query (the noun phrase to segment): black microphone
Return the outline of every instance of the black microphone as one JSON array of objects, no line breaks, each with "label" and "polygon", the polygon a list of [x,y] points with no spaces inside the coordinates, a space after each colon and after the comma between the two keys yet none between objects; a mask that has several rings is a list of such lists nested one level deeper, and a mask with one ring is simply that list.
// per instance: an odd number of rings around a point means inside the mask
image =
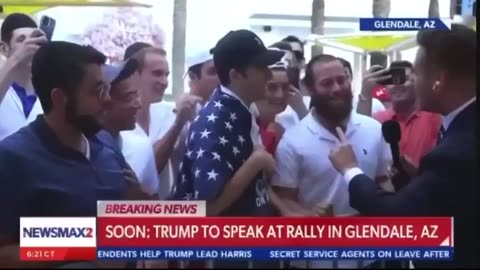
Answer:
[{"label": "black microphone", "polygon": [[401,131],[400,126],[398,122],[394,120],[389,120],[385,122],[384,122],[382,126],[382,133],[385,140],[390,146],[394,165],[398,170],[400,166],[401,167],[400,159],[399,144],[401,137]]},{"label": "black microphone", "polygon": [[400,157],[399,144],[401,137],[401,130],[400,126],[398,122],[394,120],[389,120],[384,122],[382,126],[382,133],[385,140],[390,146],[393,160],[393,166],[397,169],[398,173],[391,179],[394,187],[396,191],[400,190],[407,183],[409,178],[407,174],[404,170],[402,165],[400,161]]}]

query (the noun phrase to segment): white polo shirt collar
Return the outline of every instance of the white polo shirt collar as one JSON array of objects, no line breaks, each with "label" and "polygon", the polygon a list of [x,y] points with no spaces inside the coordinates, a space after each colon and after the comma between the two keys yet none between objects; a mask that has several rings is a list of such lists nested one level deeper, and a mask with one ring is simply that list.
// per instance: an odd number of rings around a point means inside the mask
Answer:
[{"label": "white polo shirt collar", "polygon": [[[314,134],[318,134],[321,139],[329,141],[335,143],[339,142],[338,138],[323,126],[316,118],[313,114],[313,111],[311,111],[308,116],[304,118],[306,122],[308,130]],[[355,112],[352,112],[348,120],[347,125],[346,134],[345,134],[347,138],[351,137],[358,127],[361,126],[362,121]]]}]

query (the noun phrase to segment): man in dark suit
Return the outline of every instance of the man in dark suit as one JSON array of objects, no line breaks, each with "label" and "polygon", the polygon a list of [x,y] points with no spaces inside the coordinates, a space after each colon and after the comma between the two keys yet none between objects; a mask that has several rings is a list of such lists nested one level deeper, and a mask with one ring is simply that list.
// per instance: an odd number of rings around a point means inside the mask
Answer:
[{"label": "man in dark suit", "polygon": [[475,131],[477,106],[476,101],[476,35],[474,31],[462,25],[452,25],[451,31],[431,31],[418,33],[417,42],[419,46],[414,69],[416,77],[415,88],[418,93],[420,105],[423,110],[443,114],[441,138],[438,145],[421,160],[418,172],[407,187],[396,193],[386,192],[376,186],[374,181],[368,178],[358,167],[354,153],[345,138],[341,129],[336,130],[343,143],[331,151],[330,159],[333,164],[349,183],[350,201],[351,206],[363,214],[373,216],[437,216],[454,217],[455,248],[454,261],[449,263],[431,262],[416,263],[415,267],[480,267],[479,256],[475,250],[478,246],[479,216],[479,203],[477,197],[478,179],[476,163],[477,156],[475,146],[477,142]]}]

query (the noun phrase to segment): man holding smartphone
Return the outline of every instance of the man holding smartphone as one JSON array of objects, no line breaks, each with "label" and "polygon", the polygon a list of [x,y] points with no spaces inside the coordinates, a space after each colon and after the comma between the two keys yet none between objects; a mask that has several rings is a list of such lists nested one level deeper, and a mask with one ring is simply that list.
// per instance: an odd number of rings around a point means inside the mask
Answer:
[{"label": "man holding smartphone", "polygon": [[0,69],[0,116],[2,120],[0,122],[0,140],[2,140],[16,131],[34,120],[38,114],[43,113],[42,109],[34,92],[31,82],[31,77],[30,73],[32,57],[41,45],[48,42],[43,32],[39,30],[34,20],[27,15],[19,13],[14,13],[7,16],[3,22],[1,28],[1,34],[0,51],[7,59]]},{"label": "man holding smartphone", "polygon": [[414,88],[415,77],[413,71],[413,65],[407,61],[393,61],[390,66],[391,71],[404,69],[405,79],[400,78],[400,72],[392,72],[392,77],[391,84],[386,86],[391,98],[392,108],[374,113],[373,117],[377,120],[382,123],[389,120],[395,120],[399,122],[402,134],[399,146],[401,155],[404,162],[404,167],[410,171],[417,167],[421,158],[431,150],[436,145],[437,137],[441,124],[441,117],[439,114],[422,111],[418,109],[418,98]]},{"label": "man holding smartphone", "polygon": [[300,90],[300,74],[301,70],[299,60],[298,60],[292,45],[286,41],[280,41],[270,46],[270,48],[275,48],[284,51],[285,55],[282,60],[286,65],[286,71],[289,83],[293,87],[290,87],[290,95],[288,105],[285,110],[277,114],[274,121],[271,126],[276,130],[276,133],[281,134],[287,129],[295,125],[309,113],[308,106],[310,102],[310,96],[304,96]]}]

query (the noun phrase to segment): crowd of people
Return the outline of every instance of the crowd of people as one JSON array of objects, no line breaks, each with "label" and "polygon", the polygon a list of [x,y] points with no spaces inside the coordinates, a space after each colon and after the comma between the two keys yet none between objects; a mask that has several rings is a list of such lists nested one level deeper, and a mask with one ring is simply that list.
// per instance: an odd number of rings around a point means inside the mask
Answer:
[{"label": "crowd of people", "polygon": [[[188,64],[189,89],[173,103],[163,101],[170,70],[165,49],[137,41],[127,48],[121,65],[106,64],[106,54],[92,47],[59,41],[48,41],[29,16],[16,13],[6,17],[1,27],[1,52],[8,58],[0,68],[0,211],[0,266],[64,267],[57,263],[22,264],[18,259],[19,216],[79,217],[96,215],[98,200],[206,200],[208,216],[235,216],[254,217],[277,216],[447,216],[455,219],[455,257],[453,262],[415,262],[415,267],[479,267],[479,260],[475,248],[478,235],[478,211],[475,125],[476,115],[476,33],[462,25],[453,25],[450,31],[422,31],[417,34],[418,50],[415,63],[394,60],[389,67],[373,66],[363,76],[361,89],[352,89],[352,68],[350,62],[332,55],[316,55],[306,61],[302,41],[292,35],[268,47],[250,30],[232,30]],[[287,264],[292,268],[377,268],[379,262],[367,261],[310,262],[293,261]],[[382,135],[382,123],[393,121],[399,124],[401,131],[399,163]],[[178,267],[175,262],[94,262],[91,267]],[[405,70],[405,82],[384,85],[393,67]],[[248,267],[250,263],[216,261],[214,267]],[[374,97],[379,88],[390,94],[387,106]],[[280,267],[280,262],[253,262],[253,267]],[[189,262],[189,267],[203,266],[203,262]]]}]

